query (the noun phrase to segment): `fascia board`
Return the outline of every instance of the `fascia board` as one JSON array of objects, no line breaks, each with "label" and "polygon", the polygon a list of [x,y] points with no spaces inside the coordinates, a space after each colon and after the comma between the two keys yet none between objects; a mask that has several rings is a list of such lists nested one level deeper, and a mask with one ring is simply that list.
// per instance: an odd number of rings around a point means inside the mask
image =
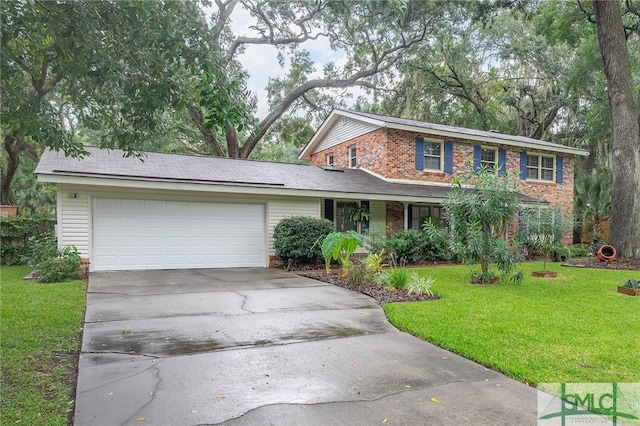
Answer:
[{"label": "fascia board", "polygon": [[98,187],[147,189],[151,190],[190,191],[231,194],[287,196],[321,198],[350,199],[362,199],[382,201],[415,202],[440,202],[444,198],[429,197],[407,196],[350,192],[303,190],[297,189],[251,186],[231,185],[200,183],[188,183],[165,180],[148,180],[140,179],[133,180],[105,177],[73,176],[61,174],[41,174],[37,175],[39,181],[43,182],[74,185],[82,185]]},{"label": "fascia board", "polygon": [[392,123],[386,123],[385,127],[398,130],[402,130],[420,133],[426,133],[446,137],[452,137],[474,141],[529,149],[546,151],[585,156],[589,155],[589,151],[578,148],[566,147],[560,145],[552,147],[544,146],[532,143],[508,140],[500,138],[493,138],[482,136],[470,135],[449,131],[431,129],[423,127]]}]

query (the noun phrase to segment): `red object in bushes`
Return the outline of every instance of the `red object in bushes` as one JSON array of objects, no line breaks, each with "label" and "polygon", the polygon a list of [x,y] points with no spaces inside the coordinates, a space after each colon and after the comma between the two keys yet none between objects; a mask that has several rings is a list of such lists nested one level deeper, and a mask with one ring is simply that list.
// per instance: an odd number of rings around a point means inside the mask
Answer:
[{"label": "red object in bushes", "polygon": [[604,244],[597,252],[597,257],[602,261],[614,261],[616,258],[617,252],[615,248],[613,246]]}]

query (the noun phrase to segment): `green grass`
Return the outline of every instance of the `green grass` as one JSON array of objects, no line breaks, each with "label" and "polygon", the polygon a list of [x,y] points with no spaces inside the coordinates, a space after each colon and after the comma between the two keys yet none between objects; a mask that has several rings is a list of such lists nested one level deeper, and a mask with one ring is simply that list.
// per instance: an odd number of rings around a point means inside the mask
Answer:
[{"label": "green grass", "polygon": [[640,382],[640,297],[631,297],[617,293],[617,287],[630,278],[640,279],[640,272],[587,269],[562,267],[556,263],[547,263],[547,269],[558,272],[558,278],[531,278],[532,270],[542,270],[542,263],[526,263],[521,265],[527,278],[520,285],[509,282],[495,285],[469,285],[469,269],[465,266],[437,266],[417,269],[421,275],[432,275],[436,281],[432,288],[433,292],[443,297],[438,301],[386,304],[384,309],[391,322],[401,329],[531,385],[548,382],[560,383],[605,382]]},{"label": "green grass", "polygon": [[74,358],[79,348],[79,340],[85,304],[85,281],[73,281],[65,283],[45,284],[21,280],[30,270],[25,266],[2,267],[0,274],[1,320],[0,326],[1,344],[1,409],[0,424],[64,425],[68,423],[68,414],[74,405],[72,394],[75,390],[75,365]]}]

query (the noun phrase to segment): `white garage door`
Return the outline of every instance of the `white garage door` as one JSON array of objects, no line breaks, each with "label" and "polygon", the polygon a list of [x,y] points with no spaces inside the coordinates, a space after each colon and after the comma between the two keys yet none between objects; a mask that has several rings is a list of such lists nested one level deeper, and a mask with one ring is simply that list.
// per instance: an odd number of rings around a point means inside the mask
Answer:
[{"label": "white garage door", "polygon": [[266,239],[264,205],[254,204],[208,203],[94,198],[93,206],[93,251],[91,260],[94,270],[175,269],[184,268],[204,268],[266,266]]}]

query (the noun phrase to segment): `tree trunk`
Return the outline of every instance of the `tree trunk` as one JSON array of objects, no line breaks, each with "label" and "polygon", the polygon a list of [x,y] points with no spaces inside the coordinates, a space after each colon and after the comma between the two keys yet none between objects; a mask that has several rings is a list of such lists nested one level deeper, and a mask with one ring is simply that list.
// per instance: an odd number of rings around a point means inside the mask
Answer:
[{"label": "tree trunk", "polygon": [[606,75],[612,122],[613,135],[612,152],[613,186],[612,191],[612,208],[610,242],[617,250],[621,257],[640,258],[640,183],[640,108],[635,99],[629,54],[627,48],[619,1],[594,0],[594,6],[600,49],[604,62],[604,70]]}]

